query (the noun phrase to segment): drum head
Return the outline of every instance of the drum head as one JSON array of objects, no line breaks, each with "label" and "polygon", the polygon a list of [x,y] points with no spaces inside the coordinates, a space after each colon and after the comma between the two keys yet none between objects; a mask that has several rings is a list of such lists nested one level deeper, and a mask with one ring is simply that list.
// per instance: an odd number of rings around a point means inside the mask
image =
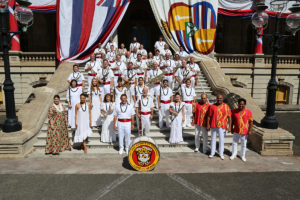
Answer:
[{"label": "drum head", "polygon": [[128,158],[128,160],[131,166],[135,169],[139,171],[149,171],[153,169],[158,164],[160,157],[160,153],[158,148],[152,138],[147,137],[143,136],[142,137],[136,138],[133,142],[129,151]]}]

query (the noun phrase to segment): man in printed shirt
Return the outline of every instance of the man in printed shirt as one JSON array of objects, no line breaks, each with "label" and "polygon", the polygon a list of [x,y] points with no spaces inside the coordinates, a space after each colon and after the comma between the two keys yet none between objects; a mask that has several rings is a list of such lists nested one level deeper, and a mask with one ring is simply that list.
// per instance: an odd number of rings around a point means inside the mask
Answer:
[{"label": "man in printed shirt", "polygon": [[[207,131],[209,131],[211,127],[211,152],[209,156],[209,158],[210,158],[214,157],[216,148],[216,136],[219,135],[219,154],[221,159],[224,160],[224,154],[223,156],[224,150],[224,139],[226,130],[228,129],[228,132],[231,132],[231,111],[228,105],[224,103],[223,102],[223,97],[220,93],[217,96],[217,101],[215,104],[211,105],[208,112],[207,125]],[[229,125],[227,128],[227,120],[229,120]]]},{"label": "man in printed shirt", "polygon": [[248,135],[252,135],[253,120],[252,113],[251,111],[245,108],[246,104],[246,100],[242,98],[238,100],[238,105],[240,106],[236,109],[232,111],[232,121],[233,131],[234,137],[233,135],[232,154],[229,160],[233,160],[236,157],[237,153],[237,148],[239,140],[240,138],[241,140],[241,149],[240,156],[242,160],[242,161],[246,162],[245,154],[246,154],[247,139]]},{"label": "man in printed shirt", "polygon": [[207,101],[207,96],[204,92],[201,96],[201,101],[196,103],[194,108],[193,111],[194,114],[193,123],[195,126],[195,147],[196,147],[194,151],[197,152],[199,151],[200,145],[200,134],[202,134],[203,140],[203,153],[205,154],[207,153],[208,135],[206,128],[207,126],[207,116],[210,104]]}]

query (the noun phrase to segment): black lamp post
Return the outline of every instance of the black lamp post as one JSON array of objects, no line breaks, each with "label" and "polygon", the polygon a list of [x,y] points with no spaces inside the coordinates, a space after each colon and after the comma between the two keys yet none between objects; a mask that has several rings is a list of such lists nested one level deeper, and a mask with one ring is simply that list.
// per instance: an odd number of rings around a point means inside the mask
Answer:
[{"label": "black lamp post", "polygon": [[[3,56],[5,75],[4,87],[3,88],[5,95],[6,117],[3,127],[3,132],[13,132],[20,131],[22,128],[21,122],[18,121],[18,117],[16,115],[15,103],[14,94],[14,89],[15,91],[14,85],[11,79],[10,70],[9,55],[9,51],[11,44],[11,40],[14,35],[21,33],[21,31],[15,32],[10,32],[7,27],[6,21],[6,17],[8,14],[5,9],[8,7],[10,0],[0,0],[0,4],[1,8],[0,7],[1,19],[1,34],[2,38]],[[20,4],[16,7],[15,11],[15,17],[18,22],[22,27],[22,31],[26,31],[27,27],[30,26],[33,20],[33,13],[28,7],[31,3],[25,0],[17,0],[18,4]]]},{"label": "black lamp post", "polygon": [[[268,83],[268,87],[267,88],[268,92],[267,101],[267,108],[265,117],[262,119],[261,124],[264,128],[273,129],[278,129],[278,122],[275,115],[276,94],[277,88],[276,75],[278,51],[280,47],[280,40],[287,37],[290,37],[290,35],[284,35],[279,32],[279,20],[282,12],[287,6],[288,1],[278,0],[271,0],[270,4],[272,9],[275,13],[275,29],[273,34],[263,34],[263,36],[269,37],[273,37],[273,47],[272,62],[271,77]],[[293,36],[299,30],[300,26],[300,4],[296,3],[289,9],[292,13],[288,16],[286,20],[287,24],[287,29],[293,33]],[[266,8],[268,8],[261,0],[256,7],[256,12],[252,16],[252,24],[257,28],[263,28],[267,27],[268,19],[268,15],[265,11]]]}]

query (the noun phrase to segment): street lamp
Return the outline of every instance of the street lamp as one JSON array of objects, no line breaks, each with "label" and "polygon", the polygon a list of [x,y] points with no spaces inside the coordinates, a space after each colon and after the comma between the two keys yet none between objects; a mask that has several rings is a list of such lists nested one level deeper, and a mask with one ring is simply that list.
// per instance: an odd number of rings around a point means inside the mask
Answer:
[{"label": "street lamp", "polygon": [[[267,108],[265,117],[262,119],[261,123],[262,127],[270,129],[278,129],[278,122],[275,115],[276,92],[277,90],[276,76],[277,60],[278,52],[280,45],[280,40],[287,37],[290,37],[290,35],[286,35],[280,34],[279,29],[279,21],[281,14],[286,7],[288,2],[287,0],[271,0],[270,4],[270,8],[275,14],[275,29],[273,34],[263,34],[263,36],[269,37],[273,37],[273,46],[272,62],[271,77],[268,83]],[[300,3],[296,3],[289,9],[291,13],[286,19],[287,29],[292,32],[294,36],[300,28]],[[267,26],[268,16],[264,9],[268,8],[261,0],[256,7],[256,12],[252,16],[252,23],[255,28],[266,28]]]},{"label": "street lamp", "polygon": [[6,119],[3,126],[3,132],[14,132],[22,130],[22,124],[18,121],[18,117],[16,115],[14,92],[15,88],[11,79],[10,71],[9,56],[9,51],[11,44],[11,39],[16,35],[22,32],[26,31],[28,26],[32,25],[33,19],[33,12],[27,7],[32,4],[27,0],[15,0],[18,4],[14,11],[14,15],[19,25],[22,29],[22,31],[10,32],[6,26],[6,19],[5,15],[9,15],[6,11],[11,0],[0,0],[0,12],[2,21],[1,30],[3,53],[3,57],[5,74],[5,78],[4,85],[3,89],[5,93]]}]

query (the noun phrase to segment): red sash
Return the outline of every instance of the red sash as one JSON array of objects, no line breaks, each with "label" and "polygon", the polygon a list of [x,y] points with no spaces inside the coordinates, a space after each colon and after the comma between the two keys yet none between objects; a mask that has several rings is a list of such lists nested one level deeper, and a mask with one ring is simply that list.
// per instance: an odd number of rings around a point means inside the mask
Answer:
[{"label": "red sash", "polygon": [[116,76],[120,77],[122,75],[120,74],[114,74],[114,76]]},{"label": "red sash", "polygon": [[119,122],[131,122],[131,119],[118,119]]},{"label": "red sash", "polygon": [[170,100],[166,101],[162,100],[159,102],[166,104],[168,104],[172,102]]},{"label": "red sash", "polygon": [[141,112],[142,115],[147,115],[151,114],[151,112]]},{"label": "red sash", "polygon": [[77,84],[77,87],[81,87],[83,85],[81,84]]},{"label": "red sash", "polygon": [[192,104],[194,102],[192,101],[184,101],[185,103]]},{"label": "red sash", "polygon": [[93,77],[97,75],[95,74],[93,74],[89,73],[88,76],[93,76]]},{"label": "red sash", "polygon": [[106,82],[103,84],[108,85],[110,84],[110,82]]},{"label": "red sash", "polygon": [[169,76],[173,75],[173,73],[166,73],[165,76]]},{"label": "red sash", "polygon": [[137,75],[144,75],[144,73],[137,73]]}]

